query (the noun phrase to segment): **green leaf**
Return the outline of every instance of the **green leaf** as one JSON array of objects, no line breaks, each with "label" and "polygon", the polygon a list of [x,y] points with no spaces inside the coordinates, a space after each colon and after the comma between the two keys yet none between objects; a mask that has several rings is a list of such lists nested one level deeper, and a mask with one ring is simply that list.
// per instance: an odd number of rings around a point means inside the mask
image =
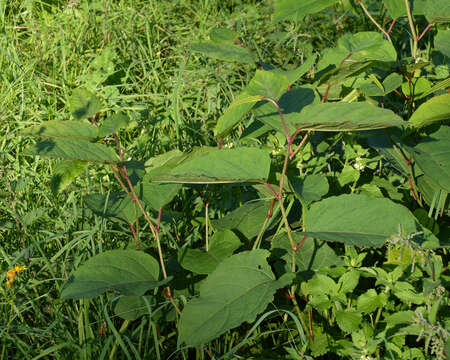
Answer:
[{"label": "green leaf", "polygon": [[415,304],[421,304],[425,302],[426,298],[422,293],[417,293],[414,288],[411,284],[405,281],[399,281],[394,284],[392,290],[393,294],[401,300],[405,302],[411,302]]},{"label": "green leaf", "polygon": [[384,320],[387,324],[387,328],[391,328],[396,326],[400,324],[407,324],[412,323],[416,320],[416,315],[414,311],[398,311],[398,312],[385,316]]},{"label": "green leaf", "polygon": [[40,125],[31,127],[26,129],[22,132],[24,135],[35,136],[46,138],[65,138],[80,139],[91,140],[98,136],[98,130],[93,124],[77,121],[59,121],[55,120],[53,121],[47,121]]},{"label": "green leaf", "polygon": [[426,1],[425,9],[424,10],[424,14],[429,23],[446,23],[450,22],[450,3],[446,0],[434,0],[430,1]]},{"label": "green leaf", "polygon": [[356,62],[349,60],[342,65],[332,69],[322,75],[319,82],[318,86],[325,84],[332,85],[336,85],[341,83],[348,78],[352,76],[355,76],[365,71],[373,65],[373,61]]},{"label": "green leaf", "polygon": [[217,28],[219,27],[212,29],[209,34],[211,41],[218,43],[232,43],[239,38],[239,34],[232,30],[225,28]]},{"label": "green leaf", "polygon": [[255,63],[259,60],[256,57],[244,48],[240,46],[232,44],[225,43],[218,43],[212,41],[208,42],[195,43],[190,47],[193,51],[200,52],[211,57],[221,60],[242,63]]},{"label": "green leaf", "polygon": [[141,251],[129,250],[111,250],[99,254],[91,258],[84,264],[80,266],[68,280],[64,286],[61,295],[61,299],[72,299],[91,298],[111,290],[119,292],[120,294],[134,296],[141,296],[148,290],[155,288],[167,282],[168,281],[158,281],[159,277],[159,264],[153,257]]},{"label": "green leaf", "polygon": [[125,320],[133,321],[144,315],[149,314],[149,310],[144,299],[145,298],[150,306],[155,304],[154,297],[150,296],[122,296],[117,302],[114,310],[114,314]]},{"label": "green leaf", "polygon": [[371,313],[377,309],[386,305],[387,301],[387,295],[384,293],[378,294],[374,289],[370,289],[358,297],[357,302],[357,310],[362,313],[367,313],[365,314]]},{"label": "green leaf", "polygon": [[251,239],[258,234],[269,210],[271,201],[261,200],[248,202],[229,213],[222,218],[212,221],[212,225],[217,229],[222,231],[227,230],[236,230],[243,234],[247,239]]},{"label": "green leaf", "polygon": [[418,108],[413,114],[409,120],[409,122],[413,127],[419,128],[433,123],[439,121],[445,120],[450,118],[450,94],[442,94],[434,97],[427,101]]},{"label": "green leaf", "polygon": [[392,73],[385,78],[382,84],[383,88],[381,89],[375,84],[371,82],[371,83],[361,85],[359,89],[367,96],[384,96],[388,94],[396,89],[402,85],[402,76],[397,73]]},{"label": "green leaf", "polygon": [[360,176],[360,172],[356,169],[353,167],[349,165],[348,165],[343,168],[342,172],[338,175],[337,179],[338,181],[340,186],[342,187],[350,183],[354,183],[358,180]]},{"label": "green leaf", "polygon": [[336,320],[339,327],[345,332],[350,333],[358,330],[360,326],[362,318],[362,314],[352,308],[344,310],[336,310]]},{"label": "green leaf", "polygon": [[180,319],[178,345],[184,344],[193,346],[206,343],[218,337],[226,331],[243,323],[254,321],[257,315],[266,309],[277,289],[287,286],[293,279],[292,274],[286,274],[277,281],[266,259],[270,253],[265,250],[254,250],[240,253],[232,256],[222,261],[200,286],[200,297],[189,301],[183,309]]},{"label": "green leaf", "polygon": [[296,119],[291,119],[292,125],[303,130],[338,131],[345,131],[368,130],[385,128],[395,126],[401,126],[406,123],[391,110],[379,108],[364,102],[350,103],[339,102],[337,103],[331,103],[315,104],[304,107]]},{"label": "green leaf", "polygon": [[339,196],[331,197],[312,204],[310,210],[306,213],[305,222],[307,232],[303,234],[327,241],[343,242],[348,245],[381,247],[386,239],[398,233],[400,224],[405,235],[424,230],[424,235],[415,237],[414,241],[424,240],[437,241],[434,235],[429,231],[421,226],[407,208],[401,205],[397,204],[386,198],[375,198],[360,194],[345,194]]},{"label": "green leaf", "polygon": [[306,205],[312,202],[320,200],[323,196],[327,194],[329,190],[329,186],[327,178],[324,174],[315,174],[311,175],[307,175],[303,177],[289,177],[289,182],[295,194],[304,205]]},{"label": "green leaf", "polygon": [[90,92],[82,88],[78,88],[73,91],[71,96],[69,99],[69,108],[72,114],[75,119],[79,120],[91,117],[101,110],[101,104],[99,100],[95,95]]},{"label": "green leaf", "polygon": [[439,51],[446,56],[450,58],[450,30],[444,30],[440,29],[435,37],[434,42],[435,40],[435,50]]},{"label": "green leaf", "polygon": [[54,169],[52,176],[51,183],[51,189],[54,194],[58,194],[69,186],[77,176],[81,174],[85,170],[87,163],[83,161],[71,160],[63,160],[58,163]]},{"label": "green leaf", "polygon": [[[386,7],[390,16],[394,19],[404,16],[407,16],[406,8],[404,0],[382,0]],[[425,15],[425,8],[428,0],[410,0],[410,6],[413,15]]]},{"label": "green leaf", "polygon": [[162,208],[173,200],[173,199],[178,193],[182,186],[181,184],[172,184],[156,183],[151,181],[153,173],[149,173],[144,176],[142,181],[138,183],[135,187],[139,197],[142,201],[153,209],[158,211],[161,207]]},{"label": "green leaf", "polygon": [[226,258],[232,255],[234,251],[240,247],[241,243],[238,237],[230,230],[223,230],[225,231],[215,233],[210,240],[209,248],[207,252],[199,249],[193,249],[185,248],[180,251],[178,258],[180,265],[184,268],[198,274],[209,274],[216,268],[218,264]]},{"label": "green leaf", "polygon": [[[301,248],[295,252],[297,271],[317,271],[324,268],[343,265],[343,260],[324,242],[308,237],[305,240]],[[286,262],[286,271],[291,271],[292,263],[293,250],[288,237],[287,234],[283,233],[275,237],[272,241],[271,248],[273,256],[280,258]],[[303,235],[299,233],[292,233],[293,237],[296,244],[298,244],[303,240]]]},{"label": "green leaf", "polygon": [[396,61],[397,57],[395,49],[391,43],[383,38],[382,34],[378,32],[361,32],[353,34],[349,33],[342,36],[338,41],[338,48],[341,48],[352,54],[350,58],[353,61],[384,61],[382,62]]},{"label": "green leaf", "polygon": [[270,72],[274,72],[274,73],[283,75],[287,77],[289,81],[289,85],[293,84],[294,83],[301,78],[304,74],[308,72],[314,64],[317,57],[317,54],[312,54],[314,55],[309,56],[307,60],[301,65],[296,69],[286,71],[278,69],[269,70]]},{"label": "green leaf", "polygon": [[[402,85],[402,90],[403,94],[409,97],[411,96],[415,99],[419,99],[419,98],[423,97],[423,94],[428,93],[431,89],[431,84],[429,80],[423,77],[419,77],[417,78],[413,78],[410,83],[405,81]],[[412,89],[412,94],[411,92]]]},{"label": "green leaf", "polygon": [[345,293],[353,292],[356,287],[358,284],[360,276],[360,272],[357,270],[352,269],[352,270],[345,272],[339,279],[338,284],[339,288],[339,292],[342,294],[347,294]]},{"label": "green leaf", "polygon": [[304,0],[300,1],[294,0],[276,0],[274,8],[274,16],[273,21],[278,22],[282,20],[301,19],[307,15],[317,13],[338,2],[338,0]]},{"label": "green leaf", "polygon": [[128,116],[122,113],[118,113],[108,117],[102,121],[100,128],[98,130],[98,136],[100,137],[104,137],[116,132],[121,128],[126,127],[128,124],[130,120]]},{"label": "green leaf", "polygon": [[446,126],[442,126],[438,131],[423,139],[414,147],[409,147],[410,152],[420,169],[444,190],[450,193],[450,127]]},{"label": "green leaf", "polygon": [[88,141],[80,139],[49,139],[37,143],[25,150],[24,155],[42,156],[46,156],[50,157],[85,161],[105,163],[117,163],[118,159],[113,149],[101,144],[92,143]]},{"label": "green leaf", "polygon": [[242,148],[233,149],[218,149],[214,148],[206,149],[201,148],[193,152],[167,173],[156,175],[152,177],[152,181],[178,183],[196,183],[200,184],[254,182],[263,182],[267,179],[270,169],[270,157],[268,153],[262,150],[255,148]]},{"label": "green leaf", "polygon": [[126,194],[122,193],[112,193],[109,197],[106,195],[93,193],[85,196],[84,199],[86,206],[96,214],[104,217],[116,219],[129,223],[134,223],[136,217],[134,205],[131,199]]}]

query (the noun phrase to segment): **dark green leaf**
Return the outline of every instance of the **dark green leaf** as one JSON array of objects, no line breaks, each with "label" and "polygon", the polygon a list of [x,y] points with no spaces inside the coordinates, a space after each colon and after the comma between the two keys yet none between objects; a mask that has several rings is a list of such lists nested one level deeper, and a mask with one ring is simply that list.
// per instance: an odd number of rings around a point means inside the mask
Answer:
[{"label": "dark green leaf", "polygon": [[24,130],[23,133],[25,135],[35,136],[47,138],[63,138],[80,139],[91,140],[98,136],[98,129],[93,125],[89,123],[77,121],[47,121],[40,125],[31,127]]},{"label": "dark green leaf", "polygon": [[258,59],[244,48],[240,46],[232,44],[217,43],[212,41],[206,42],[192,44],[191,49],[217,59],[225,61],[237,62],[242,63],[254,63],[258,61]]},{"label": "dark green leaf", "polygon": [[315,174],[313,175],[307,175],[301,178],[299,177],[289,177],[289,182],[292,188],[296,195],[303,204],[306,205],[314,201],[320,200],[323,196],[327,194],[329,190],[329,186],[328,181],[326,176],[322,174]]},{"label": "dark green leaf", "polygon": [[434,97],[427,101],[418,108],[413,114],[409,120],[412,126],[419,128],[433,123],[439,121],[445,120],[450,118],[450,94],[442,94]]},{"label": "dark green leaf", "polygon": [[100,128],[98,130],[98,136],[103,137],[107,136],[118,131],[121,128],[126,127],[128,123],[130,120],[128,116],[122,113],[118,113],[108,117],[102,121]]},{"label": "dark green leaf", "polygon": [[434,40],[435,42],[435,50],[439,51],[446,56],[450,58],[450,30],[439,30]]},{"label": "dark green leaf", "polygon": [[111,250],[99,254],[91,258],[84,264],[80,266],[68,280],[64,286],[61,295],[61,299],[70,299],[91,298],[101,294],[106,291],[113,290],[125,295],[141,296],[148,290],[159,286],[167,281],[158,282],[159,276],[159,264],[153,257],[141,251],[127,250]]},{"label": "dark green leaf", "polygon": [[71,112],[75,119],[79,120],[91,117],[101,110],[101,104],[99,100],[95,95],[90,92],[82,88],[78,88],[73,91],[71,96],[69,100],[69,107]]},{"label": "dark green leaf", "polygon": [[338,47],[345,49],[349,54],[351,53],[350,61],[396,61],[397,57],[395,49],[391,43],[383,38],[382,34],[378,32],[361,32],[353,34],[349,33],[342,36],[338,41]]},{"label": "dark green leaf", "polygon": [[222,261],[200,286],[200,297],[189,301],[183,309],[180,319],[178,344],[197,345],[206,343],[216,338],[228,330],[246,322],[251,322],[255,320],[256,316],[264,310],[272,299],[276,290],[289,284],[293,280],[292,274],[286,274],[277,281],[266,259],[270,253],[265,250],[254,250],[237,254]]},{"label": "dark green leaf", "polygon": [[352,308],[344,310],[336,310],[336,320],[339,327],[345,332],[350,333],[358,330],[360,326],[362,318],[362,314]]},{"label": "dark green leaf", "polygon": [[171,202],[178,193],[182,186],[181,184],[169,184],[150,182],[153,174],[151,173],[144,176],[143,180],[136,185],[136,191],[140,199],[154,210],[158,210],[166,205]]},{"label": "dark green leaf", "polygon": [[53,172],[51,182],[51,189],[54,194],[58,194],[69,186],[77,176],[81,174],[85,170],[87,163],[83,161],[71,160],[63,160],[56,165]]},{"label": "dark green leaf", "polygon": [[84,200],[86,206],[96,214],[104,217],[117,219],[129,223],[133,223],[136,219],[136,215],[134,205],[131,199],[125,193],[114,193],[109,196],[101,194],[94,194],[85,195]]},{"label": "dark green leaf", "polygon": [[307,15],[317,13],[338,2],[338,0],[304,0],[300,1],[296,0],[277,0],[275,4],[274,15],[274,22],[278,22],[282,20],[296,19],[301,19]]},{"label": "dark green leaf", "polygon": [[[147,306],[143,296],[123,296],[118,300],[113,312],[122,319],[127,320],[133,321],[144,315],[149,314],[149,309]],[[144,296],[150,306],[155,304],[154,297],[150,296]]]},{"label": "dark green leaf", "polygon": [[325,84],[329,84],[334,85],[342,83],[343,81],[352,76],[355,76],[363,72],[369,68],[373,65],[373,61],[355,62],[350,60],[342,65],[332,69],[325,73],[324,73],[319,82],[319,86]]},{"label": "dark green leaf", "polygon": [[232,43],[239,38],[239,34],[232,30],[225,28],[215,28],[211,30],[209,34],[211,41],[219,43]]}]

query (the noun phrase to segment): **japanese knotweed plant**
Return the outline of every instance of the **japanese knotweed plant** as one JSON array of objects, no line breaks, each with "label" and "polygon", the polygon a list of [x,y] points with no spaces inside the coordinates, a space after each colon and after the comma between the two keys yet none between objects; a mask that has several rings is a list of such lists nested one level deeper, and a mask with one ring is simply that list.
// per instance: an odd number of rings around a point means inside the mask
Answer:
[{"label": "japanese knotweed plant", "polygon": [[[330,351],[345,358],[426,358],[429,354],[442,359],[448,351],[448,312],[439,313],[440,308],[448,305],[443,261],[436,251],[441,247],[438,238],[427,226],[423,216],[417,219],[405,204],[426,209],[428,217],[441,218],[447,213],[450,187],[450,131],[445,121],[450,117],[448,68],[450,31],[444,25],[450,20],[448,1],[382,1],[384,18],[392,18],[388,30],[379,24],[364,1],[351,2],[334,0],[277,0],[272,21],[299,21],[334,6],[334,11],[351,11],[357,16],[366,16],[377,30],[341,35],[336,46],[319,53],[311,53],[298,68],[284,70],[262,62],[240,39],[236,32],[218,27],[210,32],[210,40],[192,44],[192,50],[225,61],[256,65],[251,80],[218,119],[214,131],[218,146],[194,148],[189,154],[176,150],[130,162],[116,134],[130,122],[127,114],[102,111],[101,100],[85,89],[74,89],[70,105],[73,120],[47,121],[24,132],[41,140],[27,150],[28,154],[64,159],[55,169],[52,185],[56,192],[63,190],[92,163],[107,166],[121,187],[121,192],[85,195],[85,205],[95,213],[127,223],[134,238],[137,249],[117,249],[94,256],[74,271],[61,292],[62,299],[88,299],[112,290],[120,295],[115,312],[127,321],[159,311],[170,300],[178,333],[178,346],[203,346],[244,322],[251,323],[268,308],[289,307],[299,320],[297,345],[301,355],[321,356]],[[234,184],[254,193],[254,198],[220,218],[209,220],[208,209],[215,204],[205,200],[204,247],[182,246],[177,252],[177,272],[166,269],[169,247],[162,239],[163,215],[183,188],[218,188],[223,184]],[[139,233],[145,221],[156,243],[156,257],[140,249]],[[405,337],[411,335],[426,339],[425,350],[405,348]],[[408,201],[386,177],[400,178],[411,195]],[[380,264],[362,264],[370,251],[382,255]],[[396,26],[407,26],[411,39],[392,36]],[[375,172],[381,160],[388,163],[361,185],[366,170]],[[435,46],[427,52],[420,48],[425,35]],[[260,146],[269,138],[276,139],[277,147]],[[274,296],[279,289],[286,295],[289,304]],[[234,139],[233,148],[222,146],[227,137]],[[401,53],[411,44],[410,57]],[[444,60],[437,64],[432,55]],[[356,248],[370,249],[358,254]]]}]

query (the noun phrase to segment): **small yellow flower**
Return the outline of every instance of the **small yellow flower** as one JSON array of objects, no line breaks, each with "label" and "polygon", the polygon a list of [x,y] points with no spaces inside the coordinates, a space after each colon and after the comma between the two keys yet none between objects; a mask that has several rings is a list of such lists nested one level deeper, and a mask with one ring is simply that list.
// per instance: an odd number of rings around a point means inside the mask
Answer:
[{"label": "small yellow flower", "polygon": [[16,275],[22,271],[26,270],[28,268],[25,266],[14,265],[14,269],[8,270],[6,274],[6,285],[9,289],[11,287],[15,280]]},{"label": "small yellow flower", "polygon": [[156,54],[159,58],[161,55],[161,51],[157,51],[159,52],[156,52]]}]

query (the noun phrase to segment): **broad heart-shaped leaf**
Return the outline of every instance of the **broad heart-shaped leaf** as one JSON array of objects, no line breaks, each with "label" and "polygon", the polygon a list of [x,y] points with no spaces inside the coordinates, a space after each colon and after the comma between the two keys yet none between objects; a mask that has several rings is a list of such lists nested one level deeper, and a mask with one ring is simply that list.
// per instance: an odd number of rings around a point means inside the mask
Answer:
[{"label": "broad heart-shaped leaf", "polygon": [[246,202],[246,203],[220,219],[212,221],[212,225],[217,229],[222,231],[229,230],[236,230],[243,234],[247,239],[251,239],[258,234],[269,210],[271,201],[269,200],[258,200],[256,201]]},{"label": "broad heart-shaped leaf", "polygon": [[[343,260],[338,256],[336,254],[333,249],[328,246],[326,242],[317,240],[310,237],[305,239],[305,240],[301,248],[295,252],[297,271],[317,271],[323,268],[343,265]],[[286,272],[291,271],[293,250],[286,232],[277,236],[272,240],[271,249],[272,255],[283,260],[286,264]],[[300,233],[292,233],[293,237],[296,244],[299,244],[305,236]]]},{"label": "broad heart-shaped leaf", "polygon": [[438,131],[423,139],[414,147],[408,149],[422,171],[441,187],[441,188],[450,193],[450,126],[442,126]]},{"label": "broad heart-shaped leaf", "polygon": [[35,136],[46,138],[60,138],[83,139],[89,140],[93,139],[98,136],[98,130],[93,124],[77,121],[59,121],[56,120],[52,121],[47,121],[40,125],[31,127],[24,130],[23,133],[24,135]]},{"label": "broad heart-shaped leaf", "polygon": [[446,94],[440,95],[434,97],[427,101],[418,108],[413,114],[409,120],[412,126],[419,128],[430,124],[439,121],[443,120],[450,119],[450,94]]},{"label": "broad heart-shaped leaf", "polygon": [[340,102],[336,103],[331,103],[315,104],[304,107],[297,118],[290,120],[292,125],[303,130],[338,131],[345,131],[368,130],[384,128],[395,126],[401,126],[405,124],[402,119],[390,110],[377,107],[364,102],[351,103]]},{"label": "broad heart-shaped leaf", "polygon": [[149,314],[149,309],[146,303],[146,300],[149,306],[150,304],[150,310],[151,312],[151,307],[156,305],[155,297],[151,296],[121,296],[117,302],[114,308],[114,313],[122,319],[127,320],[133,321],[144,315]]},{"label": "broad heart-shaped leaf", "polygon": [[427,1],[425,7],[424,12],[425,16],[430,23],[445,23],[450,22],[450,5],[449,1],[445,0],[434,0],[432,1]]},{"label": "broad heart-shaped leaf", "polygon": [[[404,16],[407,16],[406,8],[404,0],[382,0],[386,7],[390,16],[394,19]],[[413,15],[425,15],[426,11],[425,9],[427,4],[431,1],[427,0],[410,0],[410,7],[412,11]]]},{"label": "broad heart-shaped leaf", "polygon": [[421,231],[425,234],[414,237],[413,242],[423,242],[422,246],[437,247],[439,243],[436,237],[428,230],[422,227],[408,209],[401,205],[397,204],[386,198],[377,198],[359,194],[346,194],[328,198],[312,204],[310,210],[306,213],[305,222],[307,232],[301,234],[314,237],[325,241],[342,242],[348,245],[381,247],[386,239],[399,234],[399,227],[404,237]]},{"label": "broad heart-shaped leaf", "polygon": [[50,139],[39,142],[35,144],[31,147],[25,150],[24,154],[26,155],[43,156],[92,162],[109,163],[117,163],[118,159],[114,151],[110,148],[104,145],[90,142],[82,139],[68,139]]},{"label": "broad heart-shaped leaf", "polygon": [[257,315],[266,309],[267,305],[272,301],[274,293],[278,289],[288,285],[293,280],[293,274],[286,274],[277,281],[266,259],[270,253],[266,250],[258,250],[244,252],[234,255],[222,261],[200,286],[200,297],[188,302],[183,310],[180,318],[178,344],[185,344],[194,346],[206,343],[218,337],[226,331],[243,323],[254,321]]},{"label": "broad heart-shaped leaf", "polygon": [[56,165],[53,172],[51,182],[51,189],[54,194],[58,194],[70,185],[76,177],[82,173],[86,169],[87,163],[83,161],[71,160],[63,160]]},{"label": "broad heart-shaped leaf", "polygon": [[102,121],[100,128],[98,130],[98,136],[103,137],[104,137],[116,132],[121,128],[126,127],[128,123],[130,120],[128,116],[122,113],[118,113],[108,117]]},{"label": "broad heart-shaped leaf", "polygon": [[338,47],[346,50],[351,55],[350,59],[354,61],[394,61],[398,58],[395,49],[391,43],[383,38],[382,34],[378,32],[360,32],[353,34],[349,33],[342,36],[338,41]]},{"label": "broad heart-shaped leaf", "polygon": [[159,281],[159,263],[151,256],[141,251],[129,250],[111,250],[99,254],[91,258],[84,264],[80,266],[68,280],[64,286],[61,295],[62,299],[72,299],[91,298],[110,290],[116,291],[123,295],[136,296],[142,296],[146,291],[166,283],[169,280]]},{"label": "broad heart-shaped leaf", "polygon": [[301,19],[307,15],[317,13],[338,2],[338,0],[304,0],[300,1],[294,0],[276,0],[274,8],[274,22],[279,22],[277,21],[292,19],[296,20]]},{"label": "broad heart-shaped leaf", "polygon": [[178,258],[180,265],[184,268],[198,274],[209,274],[216,268],[218,264],[226,258],[232,255],[234,251],[241,246],[241,242],[237,236],[230,230],[223,230],[225,231],[215,233],[210,240],[209,248],[207,252],[199,249],[195,249],[185,248],[180,251]]},{"label": "broad heart-shaped leaf", "polygon": [[435,37],[435,50],[439,51],[446,56],[450,58],[450,30],[439,30],[436,36]]},{"label": "broad heart-shaped leaf", "polygon": [[158,210],[166,205],[171,202],[178,193],[182,186],[181,184],[168,184],[151,182],[152,175],[151,173],[145,175],[142,181],[138,183],[135,187],[138,195],[140,199],[141,199],[154,210]]},{"label": "broad heart-shaped leaf", "polygon": [[290,177],[289,182],[294,192],[304,206],[314,201],[320,200],[329,190],[329,186],[327,178],[324,174],[313,174],[311,175],[307,175],[302,178],[300,177]]},{"label": "broad heart-shaped leaf", "polygon": [[127,195],[122,192],[118,193],[114,193],[109,196],[102,194],[90,194],[85,196],[84,199],[86,206],[96,214],[107,218],[111,218],[123,221],[127,223],[133,223],[136,219],[136,215],[134,205],[131,199]]},{"label": "broad heart-shaped leaf", "polygon": [[244,48],[240,46],[232,44],[224,43],[218,43],[211,41],[207,42],[195,43],[191,45],[191,49],[194,51],[200,52],[211,57],[221,60],[242,63],[254,63],[258,61],[256,57]]},{"label": "broad heart-shaped leaf", "polygon": [[71,96],[69,100],[69,107],[71,112],[75,119],[79,120],[91,117],[101,110],[101,104],[98,98],[93,94],[87,90],[82,88],[78,88],[73,91]]},{"label": "broad heart-shaped leaf", "polygon": [[152,177],[152,181],[158,182],[204,184],[221,183],[260,182],[266,181],[270,170],[270,157],[268,153],[262,150],[255,148],[243,148],[231,149],[200,148],[193,152],[167,173],[159,174]]},{"label": "broad heart-shaped leaf", "polygon": [[286,74],[269,71],[257,70],[255,75],[244,90],[230,105],[219,119],[216,126],[215,131],[216,136],[223,136],[233,128],[242,118],[247,112],[251,110],[258,101],[262,100],[262,97],[278,100],[282,93],[286,91],[289,85],[289,80]]}]

